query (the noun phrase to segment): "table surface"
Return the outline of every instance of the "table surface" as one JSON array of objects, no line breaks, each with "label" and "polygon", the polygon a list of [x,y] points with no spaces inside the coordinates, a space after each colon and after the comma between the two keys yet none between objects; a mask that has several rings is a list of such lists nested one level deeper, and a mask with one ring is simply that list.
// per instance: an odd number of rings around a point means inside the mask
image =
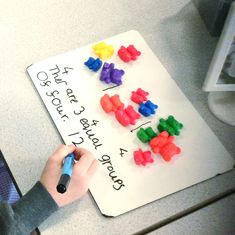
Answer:
[{"label": "table surface", "polygon": [[[233,157],[235,156],[235,128],[222,123],[213,116],[208,109],[207,102],[207,94],[201,90],[204,79],[218,39],[209,35],[195,7],[189,0],[165,1],[144,0],[137,2],[133,0],[126,1],[122,0],[118,1],[103,0],[101,5],[98,1],[82,0],[66,2],[52,0],[35,2],[23,0],[19,1],[1,1],[0,30],[0,105],[1,109],[0,122],[0,147],[10,166],[23,193],[27,192],[39,178],[47,158],[62,141],[34,87],[25,70],[28,65],[55,55],[63,53],[132,29],[139,31],[178,85]],[[106,218],[101,215],[92,197],[89,193],[81,200],[58,211],[40,226],[43,235],[62,234],[130,234],[136,233],[219,194],[233,188],[235,183],[235,174],[233,170],[154,202],[115,218]],[[203,234],[226,232],[233,229],[235,215],[234,195],[221,200],[157,230],[151,233],[168,234],[172,233],[187,234],[192,231],[196,234],[196,227]],[[219,223],[221,216],[224,222],[222,227]],[[77,223],[72,223],[76,219]]]}]

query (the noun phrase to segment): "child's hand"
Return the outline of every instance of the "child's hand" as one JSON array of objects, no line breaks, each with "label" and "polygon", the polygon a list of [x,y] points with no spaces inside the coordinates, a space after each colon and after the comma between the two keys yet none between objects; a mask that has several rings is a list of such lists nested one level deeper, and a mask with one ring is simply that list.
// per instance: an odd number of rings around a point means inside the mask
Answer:
[{"label": "child's hand", "polygon": [[[86,193],[88,189],[88,185],[90,180],[96,171],[98,167],[98,162],[90,152],[82,148],[78,148],[73,145],[61,145],[55,152],[48,160],[41,176],[41,182],[51,195],[60,208],[61,207],[74,201],[82,197]],[[63,160],[68,154],[74,152],[76,160],[80,160],[73,166],[73,171],[69,185],[67,190],[64,194],[58,193],[56,187],[61,176],[62,164]]]}]

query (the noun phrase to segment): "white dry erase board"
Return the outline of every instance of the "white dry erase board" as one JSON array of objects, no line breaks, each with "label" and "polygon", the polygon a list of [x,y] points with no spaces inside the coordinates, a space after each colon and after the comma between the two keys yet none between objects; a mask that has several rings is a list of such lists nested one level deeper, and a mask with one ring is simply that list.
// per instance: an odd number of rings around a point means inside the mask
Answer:
[{"label": "white dry erase board", "polygon": [[[93,152],[101,164],[98,172],[92,181],[90,191],[103,215],[116,216],[208,179],[233,168],[234,161],[220,142],[179,88],[139,33],[135,31],[131,31],[103,40],[107,43],[114,46],[115,54],[106,62],[114,62],[117,68],[125,70],[122,86],[109,89],[113,85],[107,85],[99,80],[100,70],[96,74],[83,65],[90,56],[96,57],[92,50],[92,44],[61,55],[56,56],[34,64],[28,67],[27,71],[63,139],[66,144],[76,143],[77,146],[83,146]],[[155,162],[146,166],[137,166],[133,159],[133,151],[139,148],[150,150],[149,146],[140,142],[136,136],[137,131],[139,126],[147,127],[151,126],[155,130],[160,117],[167,118],[170,114],[185,125],[180,134],[175,140],[175,144],[181,147],[182,153],[174,157],[171,162],[165,162],[160,155],[154,155]],[[148,98],[159,106],[156,115],[147,118],[143,117],[137,121],[135,126],[122,127],[116,120],[113,114],[108,114],[103,111],[100,105],[100,97],[106,93],[110,95],[119,94],[122,101],[125,105],[131,104],[137,109],[138,105],[133,103],[130,99],[131,92],[140,87],[150,93]],[[138,60],[125,64],[116,54],[121,45],[127,46],[131,43],[142,53]]]}]

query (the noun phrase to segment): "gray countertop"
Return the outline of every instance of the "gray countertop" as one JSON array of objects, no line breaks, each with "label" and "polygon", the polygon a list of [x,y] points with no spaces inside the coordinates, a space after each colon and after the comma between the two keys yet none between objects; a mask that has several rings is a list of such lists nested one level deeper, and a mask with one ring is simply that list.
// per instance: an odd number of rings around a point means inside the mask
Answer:
[{"label": "gray countertop", "polygon": [[[178,85],[233,157],[235,156],[235,128],[222,123],[213,116],[208,109],[207,102],[207,94],[201,90],[204,79],[217,42],[217,38],[212,38],[208,33],[194,5],[189,0],[165,1],[144,0],[138,1],[131,0],[127,1],[123,0],[115,1],[108,0],[98,1],[58,1],[52,0],[26,1],[13,1],[1,1],[0,22],[0,103],[1,110],[0,121],[0,147],[7,160],[22,191],[24,194],[38,180],[47,158],[62,141],[34,87],[26,73],[25,69],[28,65],[55,55],[84,46],[89,43],[101,40],[132,29],[139,31]],[[235,183],[235,174],[234,170],[154,202],[115,218],[106,218],[101,215],[92,197],[89,193],[80,201],[60,210],[43,223],[40,228],[43,235],[66,234],[131,234],[141,230],[218,194],[234,187]],[[210,220],[199,220],[187,222],[196,218],[192,215],[181,219],[178,226],[176,222],[170,227],[160,229],[165,234],[172,233],[177,225],[177,232],[190,230],[188,226],[181,226],[184,222],[196,226],[203,226],[208,224]],[[215,209],[206,211],[206,216],[211,216],[211,220],[216,221],[218,209],[215,204]],[[235,198],[231,196],[223,206],[235,205],[230,201]],[[210,234],[212,227],[207,225],[206,230]]]},{"label": "gray countertop", "polygon": [[230,235],[235,234],[234,228],[235,220],[235,193],[225,199],[221,200],[213,204],[187,216],[181,219],[169,224],[148,234],[151,235],[155,235],[153,234],[160,235],[170,234],[179,235],[186,235],[188,234],[193,235],[204,234],[208,235],[223,234],[228,234]]}]

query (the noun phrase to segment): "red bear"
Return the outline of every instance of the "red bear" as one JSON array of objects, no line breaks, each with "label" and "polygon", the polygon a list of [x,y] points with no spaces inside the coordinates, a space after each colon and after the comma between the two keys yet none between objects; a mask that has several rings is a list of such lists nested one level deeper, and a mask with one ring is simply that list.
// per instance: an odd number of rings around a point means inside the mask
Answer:
[{"label": "red bear", "polygon": [[136,60],[139,55],[141,55],[141,52],[137,50],[134,46],[135,45],[130,45],[126,48],[123,46],[122,45],[118,51],[118,54],[121,59],[125,62],[128,62],[132,60]]},{"label": "red bear", "polygon": [[165,161],[170,161],[172,157],[176,154],[179,154],[181,151],[182,150],[173,143],[174,138],[173,136],[169,136],[168,132],[164,131],[150,141],[150,145],[154,153],[160,153]]},{"label": "red bear", "polygon": [[152,157],[151,151],[144,151],[144,152],[140,149],[136,151],[134,151],[134,154],[133,152],[135,162],[137,165],[141,165],[145,166],[148,163],[153,163],[154,161],[154,159]]},{"label": "red bear", "polygon": [[137,91],[132,91],[131,100],[136,103],[139,104],[144,103],[142,102],[147,101],[147,97],[149,94],[149,93],[140,88],[138,88]]},{"label": "red bear", "polygon": [[125,107],[124,106],[124,105],[120,100],[120,99],[119,95],[116,95],[109,97],[109,95],[105,94],[102,98],[101,96],[100,103],[104,111],[108,113],[111,112],[116,112],[117,110],[117,109]]}]

